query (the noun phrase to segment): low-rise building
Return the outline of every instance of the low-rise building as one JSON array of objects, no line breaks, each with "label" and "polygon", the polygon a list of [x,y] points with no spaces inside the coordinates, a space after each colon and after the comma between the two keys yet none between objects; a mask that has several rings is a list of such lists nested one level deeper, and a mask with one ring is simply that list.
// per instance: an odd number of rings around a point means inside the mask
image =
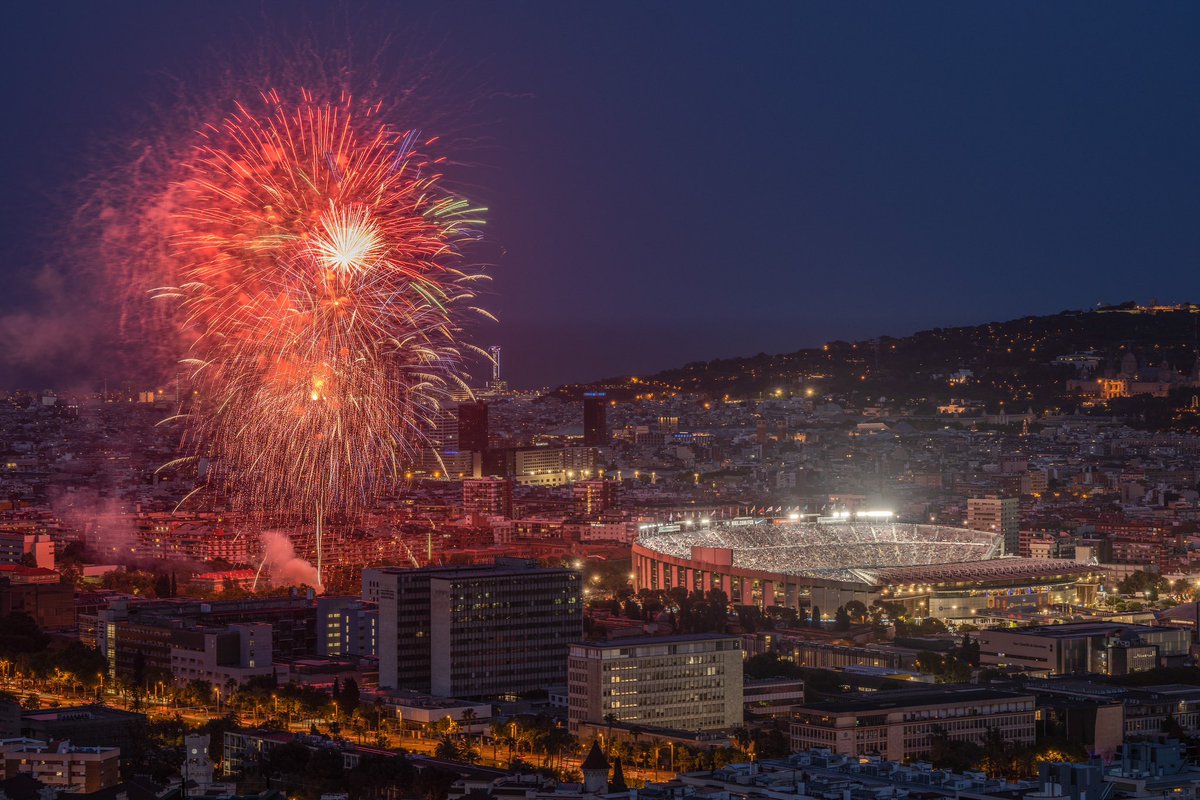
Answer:
[{"label": "low-rise building", "polygon": [[95,747],[114,747],[125,753],[132,752],[136,744],[145,740],[147,720],[145,715],[100,705],[79,706],[27,711],[21,717],[21,736],[48,742],[67,740],[78,746]]},{"label": "low-rise building", "polygon": [[1121,675],[1180,664],[1187,658],[1191,642],[1191,631],[1179,628],[1099,622],[1086,622],[1018,629],[988,629],[977,633],[982,666],[1017,668],[1028,673],[1047,676],[1095,673],[1107,675]]},{"label": "low-rise building", "polygon": [[489,729],[492,718],[492,706],[488,703],[482,703],[428,695],[417,692],[400,690],[384,692],[377,695],[402,729],[428,732],[432,726],[450,719],[455,730],[470,734],[483,733]]},{"label": "low-rise building", "polygon": [[930,752],[935,736],[943,735],[952,741],[982,743],[991,729],[997,729],[1006,741],[1029,745],[1035,738],[1035,698],[1030,694],[1002,691],[973,686],[944,686],[933,688],[895,690],[882,693],[860,694],[832,700],[806,704],[795,709],[790,728],[792,749],[797,750],[825,747],[844,755],[878,755],[889,760],[904,761],[925,756]]},{"label": "low-rise building", "polygon": [[29,775],[43,784],[69,792],[92,793],[114,786],[120,781],[119,771],[120,751],[118,747],[96,747],[74,746],[68,741],[50,742],[27,738],[0,740],[0,762],[3,780],[22,774]]},{"label": "low-rise building", "polygon": [[216,686],[225,686],[229,683],[241,684],[254,677],[268,676],[272,674],[272,626],[266,623],[237,623],[221,629],[180,632],[171,648],[171,677],[177,685],[184,685],[192,681],[206,681]]},{"label": "low-rise building", "polygon": [[803,704],[805,700],[805,687],[803,679],[767,678],[754,680],[745,680],[743,684],[743,700],[744,710],[747,717],[762,717],[775,718],[789,716],[795,707]]}]

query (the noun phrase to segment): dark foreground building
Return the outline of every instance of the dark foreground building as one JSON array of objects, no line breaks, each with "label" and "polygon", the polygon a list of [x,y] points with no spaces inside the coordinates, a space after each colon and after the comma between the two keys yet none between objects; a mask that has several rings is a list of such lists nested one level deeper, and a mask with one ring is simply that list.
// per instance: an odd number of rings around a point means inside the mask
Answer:
[{"label": "dark foreground building", "polygon": [[580,574],[572,570],[540,568],[528,561],[501,558],[495,565],[427,568],[423,569],[381,568],[363,571],[364,600],[379,602],[379,685],[455,697],[487,697],[530,692],[566,682],[569,644],[582,638],[582,603]]}]

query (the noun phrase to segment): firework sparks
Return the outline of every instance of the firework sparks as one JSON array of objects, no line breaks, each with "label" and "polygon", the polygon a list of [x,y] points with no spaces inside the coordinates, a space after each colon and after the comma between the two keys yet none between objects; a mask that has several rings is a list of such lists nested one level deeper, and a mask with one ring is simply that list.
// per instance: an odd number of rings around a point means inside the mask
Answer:
[{"label": "firework sparks", "polygon": [[474,312],[472,284],[483,277],[466,268],[463,249],[478,236],[482,211],[441,187],[440,158],[425,154],[436,142],[381,122],[377,106],[365,106],[346,97],[330,103],[305,92],[292,104],[273,91],[264,95],[260,112],[239,104],[234,114],[201,130],[200,144],[185,164],[172,217],[171,249],[179,264],[177,284],[156,293],[179,308],[179,322],[191,341],[187,362],[201,397],[186,418],[189,450],[215,456],[211,481],[252,509],[275,517],[317,519],[332,513],[352,514],[394,482],[425,441],[433,417],[462,381],[464,354],[473,348],[461,342],[463,317]]}]

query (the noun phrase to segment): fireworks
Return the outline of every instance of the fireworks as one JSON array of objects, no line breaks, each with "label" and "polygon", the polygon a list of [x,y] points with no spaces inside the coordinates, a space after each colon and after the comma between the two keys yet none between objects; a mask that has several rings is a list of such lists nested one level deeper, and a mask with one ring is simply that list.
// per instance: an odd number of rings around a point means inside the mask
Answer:
[{"label": "fireworks", "polygon": [[487,314],[473,306],[473,284],[482,278],[467,268],[463,248],[478,237],[481,210],[442,188],[441,159],[427,153],[437,141],[391,127],[380,119],[379,109],[345,97],[329,102],[303,92],[294,103],[271,91],[261,96],[261,110],[242,105],[223,121],[205,126],[175,188],[169,249],[178,266],[176,283],[155,293],[175,307],[190,350],[186,361],[200,397],[185,417],[189,451],[214,457],[209,483],[237,498],[243,507],[277,518],[318,520],[330,513],[352,514],[393,483],[425,441],[435,414],[463,382],[463,322],[468,313]]}]

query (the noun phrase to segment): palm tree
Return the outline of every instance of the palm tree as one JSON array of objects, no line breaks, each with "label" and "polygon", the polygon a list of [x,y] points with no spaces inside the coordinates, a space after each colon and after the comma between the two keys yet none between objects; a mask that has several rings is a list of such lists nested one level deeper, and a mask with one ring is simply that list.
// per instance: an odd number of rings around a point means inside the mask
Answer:
[{"label": "palm tree", "polygon": [[[463,710],[461,717],[463,725],[462,726],[464,733],[469,736],[471,727],[478,716],[472,707],[468,707]],[[480,746],[482,749],[482,734],[480,734]]]},{"label": "palm tree", "polygon": [[635,745],[636,746],[641,736],[644,732],[643,728],[637,725],[634,725],[629,728],[629,733],[633,740]]},{"label": "palm tree", "polygon": [[462,745],[448,735],[442,737],[435,749],[434,755],[438,758],[449,760],[460,760],[462,755],[463,749]]},{"label": "palm tree", "polygon": [[605,740],[606,750],[606,755],[611,754],[612,744],[612,730],[617,720],[614,714],[610,712],[604,715],[603,719],[607,728],[607,735]]}]

